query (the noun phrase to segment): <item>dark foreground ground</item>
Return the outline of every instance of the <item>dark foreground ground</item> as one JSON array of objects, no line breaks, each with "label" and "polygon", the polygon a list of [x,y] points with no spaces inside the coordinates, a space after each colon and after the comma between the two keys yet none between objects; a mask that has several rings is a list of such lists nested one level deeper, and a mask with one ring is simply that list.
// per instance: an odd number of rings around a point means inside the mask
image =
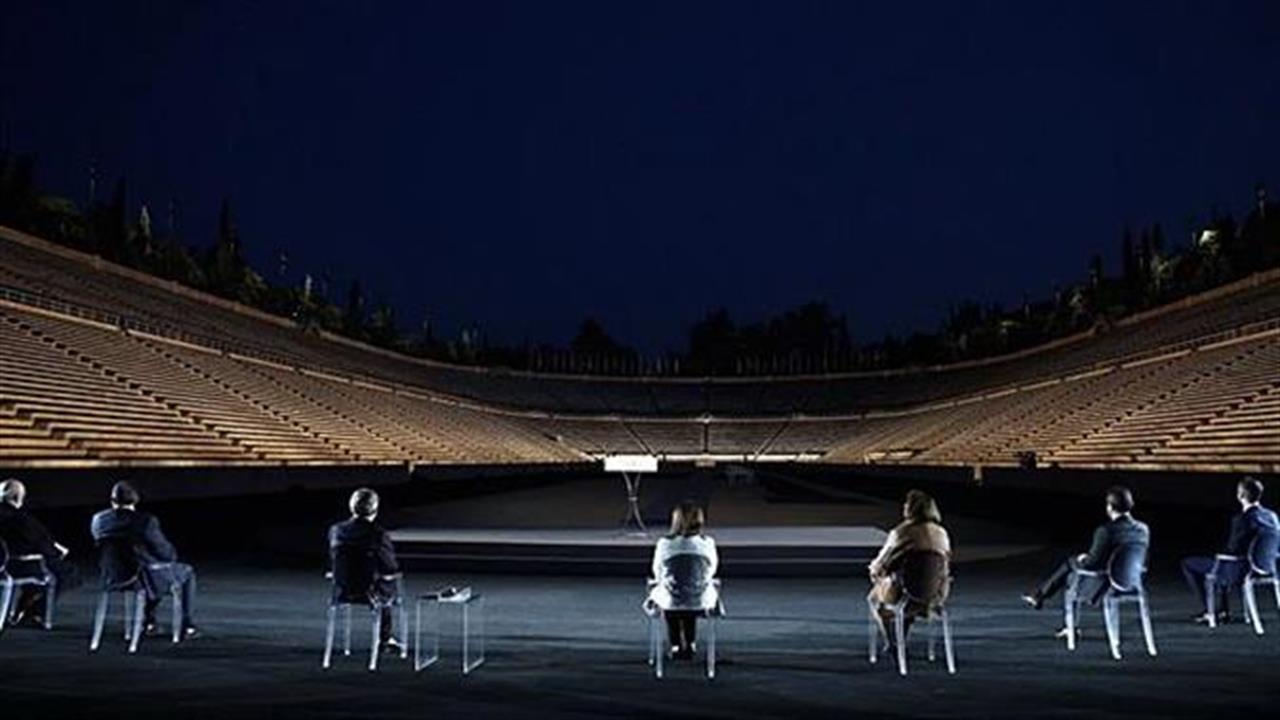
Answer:
[{"label": "dark foreground ground", "polygon": [[[1109,659],[1097,609],[1086,615],[1084,641],[1074,654],[1052,638],[1061,614],[1024,608],[1017,596],[1065,553],[1079,551],[1101,516],[1101,500],[963,486],[925,485],[939,497],[959,559],[953,604],[959,671],[954,677],[924,659],[923,636],[914,642],[910,676],[899,678],[890,663],[867,664],[863,568],[852,568],[846,577],[741,578],[725,552],[725,596],[729,617],[721,624],[721,674],[709,683],[698,665],[680,665],[659,682],[646,664],[645,626],[639,610],[645,566],[638,564],[632,577],[557,576],[530,571],[480,575],[461,565],[446,573],[409,573],[409,592],[469,583],[488,597],[489,662],[468,678],[460,677],[457,639],[447,640],[445,662],[416,675],[408,663],[388,658],[375,676],[363,669],[365,625],[356,626],[356,654],[324,673],[320,667],[327,587],[321,573],[325,525],[344,515],[347,490],[150,505],[186,557],[193,558],[201,575],[198,618],[206,637],[180,646],[149,639],[135,656],[126,656],[117,621],[97,656],[87,652],[93,593],[84,587],[66,596],[56,631],[15,629],[0,635],[0,718],[278,718],[923,717],[1206,717],[1260,710],[1280,699],[1280,612],[1265,602],[1269,634],[1260,638],[1240,623],[1212,631],[1188,623],[1194,604],[1176,571],[1182,553],[1216,549],[1232,509],[1230,481],[1203,506],[1162,504],[1156,492],[1139,497],[1139,516],[1152,524],[1151,590],[1159,657],[1146,656],[1133,609],[1124,614],[1125,660]],[[673,501],[695,496],[709,506],[712,526],[779,525],[890,526],[907,482],[770,476],[746,485],[699,473],[646,480],[647,516],[659,528]],[[616,478],[490,483],[419,483],[383,491],[391,527],[616,527],[622,507]],[[39,512],[83,562],[92,554],[84,530],[95,506]]]},{"label": "dark foreground ground", "polygon": [[[126,655],[117,631],[94,657],[87,653],[91,595],[83,589],[67,597],[59,628],[50,633],[24,629],[6,631],[0,641],[4,718],[383,717],[971,717],[1205,717],[1257,709],[1280,698],[1280,615],[1270,606],[1265,614],[1274,631],[1261,639],[1240,623],[1212,631],[1185,622],[1192,606],[1183,586],[1165,572],[1152,583],[1159,658],[1143,653],[1135,616],[1125,614],[1125,660],[1110,660],[1101,634],[1099,613],[1087,615],[1084,643],[1072,654],[1051,638],[1059,617],[1049,609],[1035,614],[1016,601],[1027,579],[1050,560],[1050,553],[959,566],[953,609],[959,669],[954,677],[924,659],[922,633],[914,645],[910,676],[899,678],[887,662],[872,666],[865,661],[864,580],[749,578],[725,582],[729,617],[721,624],[721,675],[707,682],[699,665],[677,665],[666,680],[655,680],[645,662],[644,626],[638,608],[642,584],[622,578],[414,575],[409,590],[467,581],[488,596],[489,662],[467,678],[459,676],[456,643],[446,640],[446,662],[415,675],[407,662],[388,658],[376,676],[365,671],[360,657],[341,659],[330,672],[320,670],[325,584],[315,573],[284,569],[202,568],[199,618],[207,636],[179,646],[148,639],[135,657]],[[356,635],[358,656],[365,635],[361,624]]]}]

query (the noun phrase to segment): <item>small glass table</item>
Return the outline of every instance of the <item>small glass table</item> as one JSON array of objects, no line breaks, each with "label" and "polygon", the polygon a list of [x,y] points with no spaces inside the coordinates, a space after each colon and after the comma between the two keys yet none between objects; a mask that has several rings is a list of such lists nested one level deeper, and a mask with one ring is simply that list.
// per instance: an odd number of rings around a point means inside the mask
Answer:
[{"label": "small glass table", "polygon": [[[442,606],[447,605],[461,608],[462,673],[466,676],[485,662],[485,601],[483,595],[472,591],[470,586],[458,589],[446,588],[419,595],[415,601],[414,664],[415,673],[441,660]],[[430,654],[425,655],[422,636],[424,629],[424,614],[428,615],[431,638]]]}]

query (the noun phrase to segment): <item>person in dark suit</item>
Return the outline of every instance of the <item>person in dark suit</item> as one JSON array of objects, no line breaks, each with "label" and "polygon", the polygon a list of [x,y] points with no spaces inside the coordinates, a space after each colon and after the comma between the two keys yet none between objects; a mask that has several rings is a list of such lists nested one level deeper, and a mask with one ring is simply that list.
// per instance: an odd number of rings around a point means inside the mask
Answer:
[{"label": "person in dark suit", "polygon": [[392,606],[399,598],[400,569],[389,534],[376,522],[380,500],[376,492],[369,488],[359,488],[349,498],[350,518],[333,524],[328,531],[330,566],[334,581],[334,601],[370,604],[379,608],[381,615],[380,643],[383,651],[401,650],[393,632]]},{"label": "person in dark suit", "polygon": [[[1072,573],[1077,569],[1092,571],[1106,571],[1108,562],[1116,549],[1123,545],[1138,544],[1147,547],[1150,542],[1150,532],[1147,525],[1133,518],[1131,514],[1134,504],[1132,493],[1126,488],[1117,485],[1106,492],[1105,510],[1109,520],[1095,530],[1089,551],[1065,560],[1031,592],[1023,596],[1024,602],[1038,610],[1046,601],[1065,589]],[[1095,601],[1106,588],[1104,578],[1088,577],[1081,586],[1081,596]]]},{"label": "person in dark suit", "polygon": [[47,592],[53,592],[55,600],[63,592],[78,585],[78,574],[74,565],[66,560],[69,549],[54,541],[47,528],[24,507],[27,491],[25,485],[17,479],[6,479],[0,486],[0,536],[10,552],[9,569],[11,574],[40,574],[39,561],[23,560],[19,558],[39,556],[54,579],[51,587],[25,585],[15,604],[10,622],[14,625],[44,626],[44,611]]},{"label": "person in dark suit", "polygon": [[[1264,507],[1260,503],[1264,488],[1261,482],[1251,477],[1246,477],[1237,484],[1236,497],[1242,509],[1231,519],[1229,535],[1223,554],[1239,557],[1246,557],[1254,540],[1263,531],[1277,531],[1280,526],[1276,513]],[[1247,563],[1226,561],[1215,564],[1215,558],[1206,556],[1192,556],[1182,559],[1181,566],[1184,575],[1202,609],[1193,616],[1194,622],[1207,624],[1210,620],[1207,604],[1205,577],[1217,566],[1215,590],[1218,594],[1215,604],[1218,621],[1226,621],[1228,617],[1227,590],[1242,581],[1247,567]]]},{"label": "person in dark suit", "polygon": [[111,491],[110,500],[111,507],[94,515],[91,522],[91,533],[96,543],[115,540],[128,542],[133,548],[142,570],[142,578],[147,594],[144,625],[144,633],[151,636],[158,633],[155,614],[161,599],[169,588],[176,585],[180,588],[181,608],[181,635],[183,639],[192,639],[200,634],[193,620],[193,612],[196,578],[193,566],[178,561],[178,553],[161,529],[159,521],[154,515],[136,509],[140,499],[136,490],[128,482],[116,482]]}]

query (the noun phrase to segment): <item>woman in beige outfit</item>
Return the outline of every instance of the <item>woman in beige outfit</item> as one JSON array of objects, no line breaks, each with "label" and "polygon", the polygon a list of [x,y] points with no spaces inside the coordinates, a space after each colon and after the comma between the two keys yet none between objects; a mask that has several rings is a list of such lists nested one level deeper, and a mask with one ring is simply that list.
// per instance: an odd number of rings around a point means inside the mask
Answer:
[{"label": "woman in beige outfit", "polygon": [[[905,622],[909,625],[913,618],[927,613],[930,605],[945,601],[949,588],[949,568],[951,549],[948,533],[942,525],[940,512],[933,498],[920,490],[910,490],[907,495],[903,507],[903,521],[891,530],[881,550],[868,568],[872,586],[868,598],[879,606],[895,604],[901,600],[903,589],[898,575],[908,554],[915,552],[932,552],[940,554],[944,560],[942,566],[934,570],[937,577],[924,578],[924,586],[932,589],[925,605],[912,604],[908,607]],[[892,614],[882,607],[877,614],[886,638],[892,637],[890,631]]]}]

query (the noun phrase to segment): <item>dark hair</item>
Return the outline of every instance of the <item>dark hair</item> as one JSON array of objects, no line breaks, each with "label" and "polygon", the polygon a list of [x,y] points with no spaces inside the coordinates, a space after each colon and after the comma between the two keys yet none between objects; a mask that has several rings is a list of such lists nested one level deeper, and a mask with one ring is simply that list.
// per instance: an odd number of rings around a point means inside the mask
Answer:
[{"label": "dark hair", "polygon": [[1262,496],[1264,488],[1263,484],[1256,479],[1250,476],[1246,476],[1239,482],[1238,487],[1243,493],[1247,501],[1251,503],[1259,502]]},{"label": "dark hair", "polygon": [[907,493],[904,506],[904,517],[912,523],[923,523],[928,522],[941,523],[941,514],[935,500],[925,492],[914,489]]},{"label": "dark hair", "polygon": [[139,501],[140,497],[136,489],[129,482],[121,481],[114,484],[111,491],[110,497],[111,503],[121,506],[125,506],[136,505]]},{"label": "dark hair", "polygon": [[670,535],[674,537],[681,536],[695,536],[701,534],[705,524],[705,513],[701,506],[692,501],[684,501],[673,509]]},{"label": "dark hair", "polygon": [[1114,511],[1118,513],[1127,513],[1131,511],[1134,506],[1134,499],[1132,493],[1127,487],[1121,486],[1113,486],[1107,490],[1106,499],[1107,505]]}]

